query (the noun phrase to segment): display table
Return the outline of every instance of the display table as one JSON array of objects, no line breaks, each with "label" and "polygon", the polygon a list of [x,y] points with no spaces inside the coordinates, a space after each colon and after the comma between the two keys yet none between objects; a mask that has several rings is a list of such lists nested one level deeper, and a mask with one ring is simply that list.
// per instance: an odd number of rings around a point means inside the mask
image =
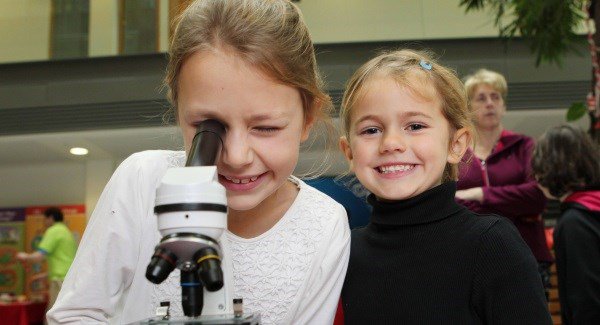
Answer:
[{"label": "display table", "polygon": [[0,302],[0,323],[3,324],[25,325],[36,324],[43,324],[44,318],[45,316],[46,302],[16,302],[5,304]]}]

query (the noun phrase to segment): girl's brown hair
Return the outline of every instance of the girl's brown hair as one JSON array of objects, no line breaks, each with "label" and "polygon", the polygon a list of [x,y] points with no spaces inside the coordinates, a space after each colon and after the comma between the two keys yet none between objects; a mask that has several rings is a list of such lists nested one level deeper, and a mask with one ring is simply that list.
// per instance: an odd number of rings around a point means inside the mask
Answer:
[{"label": "girl's brown hair", "polygon": [[[343,133],[350,142],[350,124],[354,107],[364,94],[366,84],[375,77],[392,77],[400,86],[405,87],[423,99],[432,100],[437,97],[441,103],[442,112],[454,131],[464,128],[469,130],[471,134],[475,134],[463,84],[453,71],[437,63],[427,52],[410,50],[398,50],[383,53],[367,62],[357,70],[348,82],[341,106],[340,117]],[[458,176],[458,167],[448,163],[444,171],[442,182],[456,180]]]},{"label": "girl's brown hair", "polygon": [[539,184],[547,188],[553,196],[559,198],[570,192],[590,188],[597,188],[600,184],[600,150],[587,133],[578,128],[568,125],[552,127],[538,140],[532,158],[532,172]]},{"label": "girl's brown hair", "polygon": [[286,0],[200,0],[192,3],[178,18],[169,49],[169,58],[166,76],[164,82],[167,89],[167,96],[171,105],[172,113],[177,114],[178,86],[178,79],[183,62],[192,54],[198,51],[223,50],[231,50],[247,62],[258,67],[271,77],[286,85],[297,88],[300,92],[303,103],[305,119],[328,120],[330,110],[332,106],[330,98],[323,89],[323,82],[319,74],[312,42],[307,28],[297,6]]},{"label": "girl's brown hair", "polygon": [[[303,105],[305,123],[309,121],[315,122],[313,129],[318,128],[319,133],[325,133],[325,153],[322,158],[312,162],[312,167],[307,171],[303,171],[303,177],[315,177],[321,175],[328,168],[333,136],[336,132],[330,116],[333,106],[330,96],[324,91],[324,84],[318,70],[313,44],[306,25],[298,8],[288,0],[196,0],[177,19],[169,50],[169,58],[164,83],[167,89],[167,97],[171,106],[165,117],[165,121],[172,117],[177,121],[178,82],[180,70],[185,60],[194,53],[200,51],[230,51],[248,63],[260,69],[266,74],[285,85],[296,88],[300,93]],[[308,147],[317,139],[313,136],[307,145]]]}]

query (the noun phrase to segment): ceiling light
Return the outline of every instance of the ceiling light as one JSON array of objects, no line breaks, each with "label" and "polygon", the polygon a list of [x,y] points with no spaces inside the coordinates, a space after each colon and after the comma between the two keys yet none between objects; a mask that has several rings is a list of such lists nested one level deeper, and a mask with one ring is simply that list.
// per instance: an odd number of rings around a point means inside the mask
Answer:
[{"label": "ceiling light", "polygon": [[74,155],[79,155],[79,156],[83,155],[87,155],[88,153],[88,149],[80,147],[74,147],[70,149],[70,153]]}]

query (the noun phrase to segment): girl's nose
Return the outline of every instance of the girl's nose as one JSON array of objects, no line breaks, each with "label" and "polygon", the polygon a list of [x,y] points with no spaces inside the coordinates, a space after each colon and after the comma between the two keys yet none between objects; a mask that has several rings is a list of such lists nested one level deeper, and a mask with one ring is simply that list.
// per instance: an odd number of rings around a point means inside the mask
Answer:
[{"label": "girl's nose", "polygon": [[381,141],[380,150],[381,153],[386,153],[398,151],[399,152],[404,152],[406,149],[406,140],[401,134],[393,132],[395,133],[384,133]]},{"label": "girl's nose", "polygon": [[253,159],[253,151],[250,145],[246,134],[245,133],[228,130],[225,136],[223,150],[222,148],[221,162],[232,168],[239,168],[251,164]]}]

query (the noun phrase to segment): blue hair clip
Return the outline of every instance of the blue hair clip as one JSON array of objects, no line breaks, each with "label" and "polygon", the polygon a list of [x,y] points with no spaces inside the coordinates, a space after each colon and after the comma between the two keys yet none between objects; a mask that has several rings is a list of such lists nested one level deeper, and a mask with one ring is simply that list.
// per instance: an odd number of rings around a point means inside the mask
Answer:
[{"label": "blue hair clip", "polygon": [[421,60],[419,64],[420,64],[421,67],[427,70],[431,70],[432,69],[432,65],[431,63],[424,60]]}]

